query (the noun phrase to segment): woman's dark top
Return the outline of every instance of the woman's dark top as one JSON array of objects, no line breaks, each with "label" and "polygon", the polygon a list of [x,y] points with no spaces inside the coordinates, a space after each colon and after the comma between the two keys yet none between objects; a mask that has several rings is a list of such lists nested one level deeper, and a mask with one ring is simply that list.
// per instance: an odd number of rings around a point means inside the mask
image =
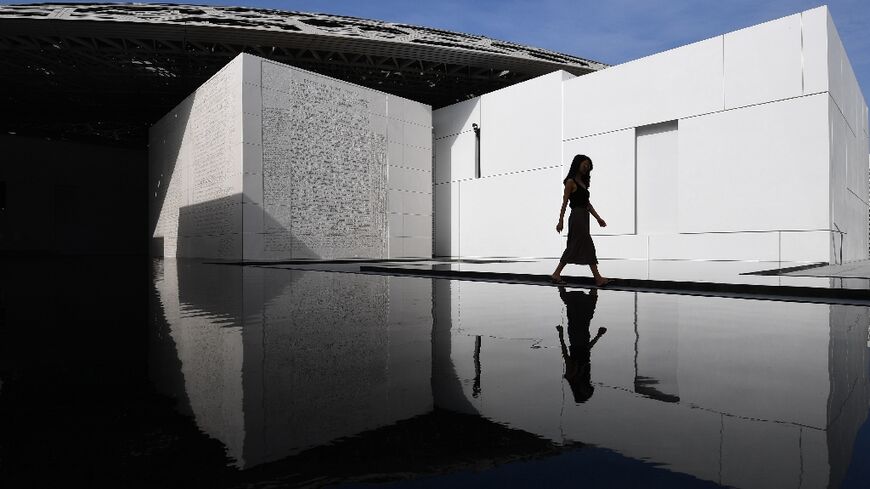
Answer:
[{"label": "woman's dark top", "polygon": [[576,179],[573,179],[577,187],[576,190],[569,195],[569,207],[573,209],[578,207],[582,208],[586,208],[589,203],[590,194],[588,189],[579,184]]}]

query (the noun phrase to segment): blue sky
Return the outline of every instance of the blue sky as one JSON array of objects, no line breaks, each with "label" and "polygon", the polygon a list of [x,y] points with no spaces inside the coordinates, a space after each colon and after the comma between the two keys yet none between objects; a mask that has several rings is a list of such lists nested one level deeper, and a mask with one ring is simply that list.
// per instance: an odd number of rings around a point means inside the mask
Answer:
[{"label": "blue sky", "polygon": [[[665,1],[623,0],[543,0],[531,1],[509,0],[443,1],[395,0],[312,0],[290,1],[255,0],[205,1],[188,0],[192,3],[245,6],[337,14],[429,26],[485,36],[545,48],[611,64],[620,63],[819,6],[826,2],[803,0],[669,0]],[[866,98],[870,100],[870,0],[829,0],[828,5]]]}]

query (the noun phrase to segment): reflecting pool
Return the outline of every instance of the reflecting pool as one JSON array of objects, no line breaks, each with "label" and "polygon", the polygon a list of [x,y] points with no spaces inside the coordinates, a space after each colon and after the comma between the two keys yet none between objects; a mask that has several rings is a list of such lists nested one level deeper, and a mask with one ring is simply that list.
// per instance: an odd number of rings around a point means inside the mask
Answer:
[{"label": "reflecting pool", "polygon": [[870,486],[870,443],[868,357],[869,307],[672,295],[335,272],[169,261],[5,262],[0,289],[0,487],[325,487],[630,487],[845,488]]},{"label": "reflecting pool", "polygon": [[[752,487],[840,487],[852,463],[854,442],[866,419],[869,399],[867,335],[870,316],[866,307],[793,303],[577,289],[188,263],[168,260],[156,262],[153,283],[158,299],[152,312],[148,373],[158,391],[176,400],[202,433],[221,442],[231,464],[241,470],[276,464],[313,450],[354,442],[363,451],[370,436],[373,450],[382,450],[390,428],[401,425],[412,431],[428,417],[465,425],[469,435],[494,437],[490,454],[485,442],[463,460],[453,460],[446,452],[443,466],[429,466],[411,475],[401,466],[383,469],[372,479],[418,485],[497,483],[501,471],[558,473],[559,460],[575,465],[578,449],[589,460],[613,458],[618,467],[633,467],[641,481],[655,473],[669,472],[666,485]],[[429,427],[421,426],[419,436],[439,436]],[[339,483],[343,479],[324,473],[324,482]],[[355,474],[349,481],[368,481],[365,474]]]}]

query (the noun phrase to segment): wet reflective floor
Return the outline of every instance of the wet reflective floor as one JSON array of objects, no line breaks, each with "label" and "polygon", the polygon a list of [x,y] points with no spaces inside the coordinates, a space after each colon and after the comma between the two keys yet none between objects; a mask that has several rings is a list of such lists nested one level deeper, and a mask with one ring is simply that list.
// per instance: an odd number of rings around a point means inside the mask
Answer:
[{"label": "wet reflective floor", "polygon": [[40,487],[59,483],[111,487],[365,487],[380,485],[418,487],[648,487],[833,488],[870,486],[870,425],[867,421],[870,392],[867,307],[656,294],[255,267],[212,265],[189,261],[116,259],[93,261],[6,261],[0,285],[0,469],[5,487]]}]

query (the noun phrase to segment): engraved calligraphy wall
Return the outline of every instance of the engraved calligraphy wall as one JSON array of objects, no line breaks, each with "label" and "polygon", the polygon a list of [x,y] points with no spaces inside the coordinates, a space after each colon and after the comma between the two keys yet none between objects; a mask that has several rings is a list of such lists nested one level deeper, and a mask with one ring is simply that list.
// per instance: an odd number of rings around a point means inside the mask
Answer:
[{"label": "engraved calligraphy wall", "polygon": [[373,257],[378,258],[407,256],[405,243],[419,244],[407,248],[418,256],[431,256],[431,110],[428,106],[270,61],[260,60],[262,105],[262,203],[264,214],[262,241],[246,248],[246,259]]},{"label": "engraved calligraphy wall", "polygon": [[378,258],[409,256],[431,257],[432,223],[432,126],[429,106],[242,53],[152,128],[150,153],[153,242],[161,255],[256,260],[359,257]]}]

